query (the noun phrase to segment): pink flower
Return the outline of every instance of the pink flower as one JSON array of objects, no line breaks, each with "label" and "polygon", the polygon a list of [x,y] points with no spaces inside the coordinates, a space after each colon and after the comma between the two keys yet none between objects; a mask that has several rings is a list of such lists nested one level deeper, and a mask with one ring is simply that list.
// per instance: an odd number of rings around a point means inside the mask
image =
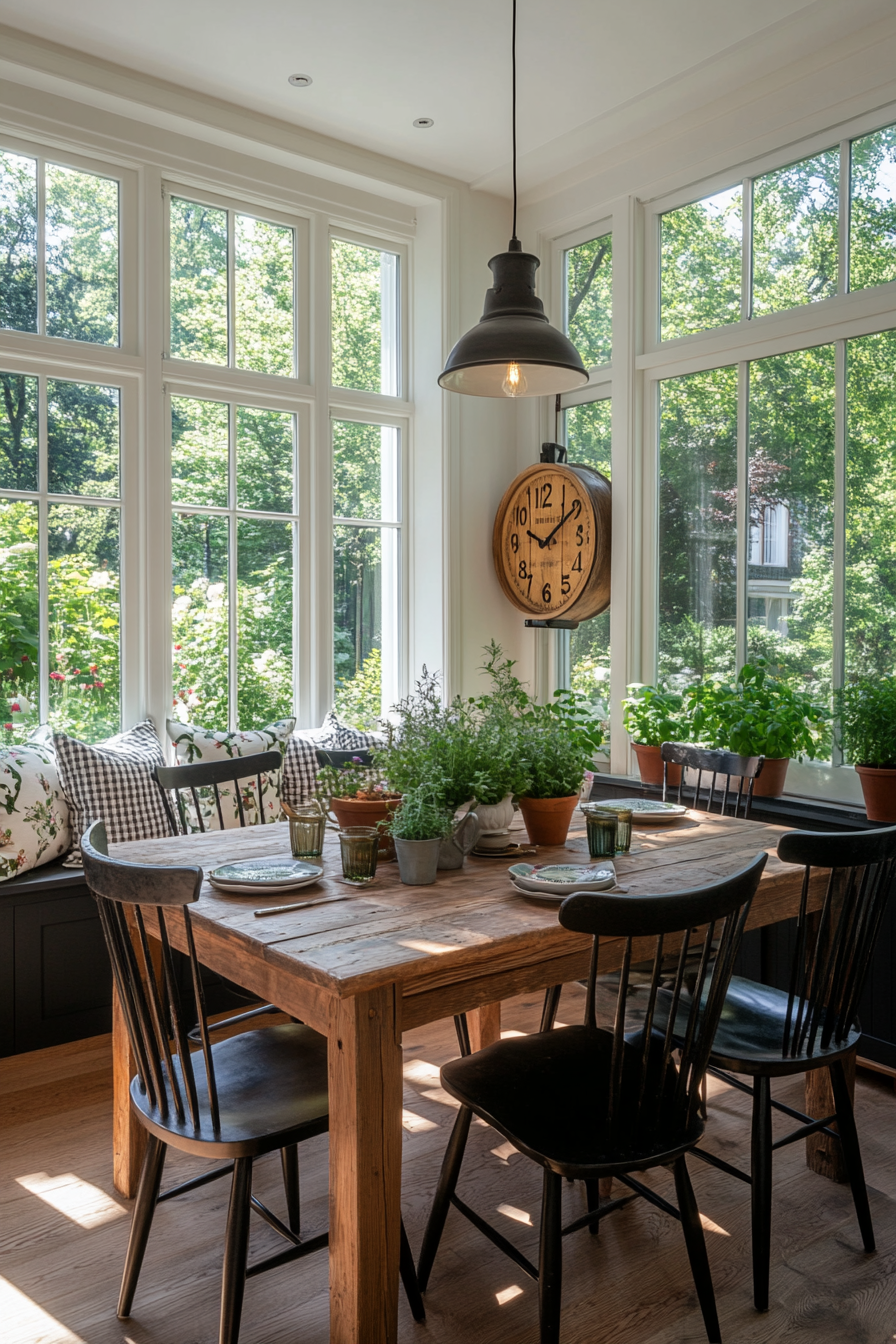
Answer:
[{"label": "pink flower", "polygon": [[89,672],[96,673],[98,669],[98,665],[92,663],[89,667]]},{"label": "pink flower", "polygon": [[94,688],[99,689],[105,689],[105,684],[99,681],[95,681],[93,684]]},{"label": "pink flower", "polygon": [[54,671],[49,674],[51,680],[60,681],[65,681],[65,676],[61,672]]},{"label": "pink flower", "polygon": [[73,675],[80,675],[80,669],[74,669]]},{"label": "pink flower", "polygon": [[14,702],[11,706],[11,712],[22,712],[20,706],[18,702]]},{"label": "pink flower", "polygon": [[182,645],[177,643],[174,647],[175,651],[180,651],[182,647]]},{"label": "pink flower", "polygon": [[9,731],[13,731],[13,723],[5,723],[3,726],[5,730]]},{"label": "pink flower", "polygon": [[29,659],[28,655],[22,655],[21,659],[22,663],[26,663],[30,660]]}]

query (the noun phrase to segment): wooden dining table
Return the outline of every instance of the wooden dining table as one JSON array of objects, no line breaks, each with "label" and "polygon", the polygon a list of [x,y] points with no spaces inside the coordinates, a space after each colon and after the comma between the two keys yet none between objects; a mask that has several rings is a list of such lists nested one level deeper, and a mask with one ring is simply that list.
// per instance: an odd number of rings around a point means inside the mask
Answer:
[{"label": "wooden dining table", "polygon": [[[557,904],[519,896],[507,876],[508,859],[470,857],[461,869],[440,872],[434,886],[402,886],[395,862],[380,864],[373,884],[357,890],[342,881],[337,836],[328,833],[321,862],[325,873],[319,884],[288,896],[224,896],[205,881],[191,913],[199,958],[206,965],[327,1036],[329,1045],[329,1175],[330,1339],[336,1344],[392,1344],[396,1340],[401,1178],[402,1032],[467,1011],[473,1047],[478,1048],[500,1037],[500,1000],[583,977],[588,971],[590,940],[558,925]],[[616,857],[618,883],[632,893],[673,893],[730,875],[764,849],[771,854],[748,919],[748,929],[784,920],[797,912],[803,870],[779,861],[774,850],[784,828],[693,812],[670,826],[635,825],[631,854]],[[288,826],[281,823],[182,837],[110,845],[113,858],[164,865],[198,865],[206,871],[231,860],[290,854]],[[130,1113],[127,1088],[134,1071],[121,1012],[116,1008],[113,1019],[115,1184],[127,1196],[136,1190],[143,1132]],[[538,850],[537,862],[588,861],[583,821],[577,812],[566,846]],[[255,909],[321,896],[346,896],[350,899],[258,918]],[[183,925],[168,916],[172,943],[184,950]],[[617,964],[613,945],[601,949],[601,967]],[[810,909],[822,903],[821,874],[810,896]]]}]

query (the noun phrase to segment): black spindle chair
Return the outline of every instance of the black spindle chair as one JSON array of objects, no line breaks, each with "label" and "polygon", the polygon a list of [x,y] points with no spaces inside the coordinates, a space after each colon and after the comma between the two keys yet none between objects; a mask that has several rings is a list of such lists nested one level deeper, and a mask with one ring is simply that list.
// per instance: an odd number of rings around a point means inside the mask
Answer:
[{"label": "black spindle chair", "polygon": [[[715,884],[675,895],[637,896],[579,893],[566,899],[558,916],[563,927],[594,937],[584,1024],[502,1041],[449,1062],[440,1070],[443,1087],[461,1103],[443,1163],[417,1269],[422,1290],[427,1284],[451,1204],[539,1284],[540,1341],[553,1344],[559,1339],[563,1236],[596,1224],[607,1214],[639,1196],[680,1221],[709,1340],[720,1340],[713,1288],[700,1219],[684,1156],[703,1136],[699,1090],[751,900],[767,860],[764,852],[738,873]],[[520,1151],[544,1169],[538,1268],[458,1196],[455,1191],[473,1114],[495,1127]],[[596,1003],[601,937],[623,942],[612,1028],[598,1025]],[[585,1180],[589,1212],[562,1227],[561,1195],[564,1178]],[[653,955],[648,994],[636,1023],[627,1018],[631,970]],[[631,1175],[661,1165],[673,1166],[678,1208]],[[675,954],[677,968],[668,992],[674,1010],[661,1031],[655,1021],[668,955]],[[605,1177],[618,1177],[633,1193],[601,1204],[598,1182]],[[696,948],[700,950],[694,995],[687,994],[686,969]],[[682,1041],[677,1038],[672,1025],[679,1011],[688,1019]]]},{"label": "black spindle chair", "polygon": [[[856,1125],[842,1060],[855,1048],[861,1034],[857,1011],[887,902],[896,883],[896,827],[852,833],[790,832],[782,837],[777,848],[779,859],[805,868],[787,991],[737,977],[732,979],[710,1057],[709,1073],[753,1097],[750,1175],[699,1148],[696,1156],[751,1184],[754,1303],[759,1312],[768,1310],[770,1262],[773,1152],[820,1131],[839,1138],[865,1250],[871,1253],[875,1244]],[[822,1067],[829,1069],[835,1112],[818,1120],[771,1099],[771,1078],[796,1076]],[[801,1122],[799,1128],[772,1142],[772,1108]],[[821,912],[807,912],[813,869],[830,871],[817,873],[813,882],[825,884]],[[752,1076],[752,1087],[731,1073]],[[839,1136],[829,1127],[836,1122]]]},{"label": "black spindle chair", "polygon": [[[225,828],[220,786],[229,783],[234,787],[240,828],[253,824],[243,793],[242,783],[251,779],[257,789],[257,803],[256,812],[260,811],[263,788],[263,774],[281,770],[282,758],[279,749],[247,756],[169,767],[154,767],[153,775],[160,788],[171,835],[175,836],[207,831],[202,807],[211,795],[221,831]],[[215,1022],[214,1029],[219,1031],[260,1016],[278,1013],[278,1009],[273,1004],[264,1004]],[[194,1025],[188,1034],[191,1041],[199,1042],[198,1028]],[[256,997],[246,994],[249,1002]]]},{"label": "black spindle chair", "polygon": [[[109,858],[104,823],[95,821],[81,841],[85,879],[96,900],[137,1070],[130,1087],[131,1109],[148,1133],[120,1290],[118,1317],[129,1317],[157,1204],[233,1172],[225,1236],[219,1344],[237,1344],[246,1279],[328,1246],[328,1232],[301,1238],[297,1144],[328,1130],[327,1040],[309,1027],[293,1023],[271,1026],[212,1043],[189,907],[197,900],[203,878],[202,868],[149,866]],[[286,1188],[287,1224],[252,1194],[253,1160],[279,1150]],[[227,1163],[160,1194],[165,1155],[169,1146],[212,1161]],[[287,1248],[247,1267],[250,1212],[255,1212],[288,1243]],[[415,1319],[425,1317],[403,1223],[401,1227],[401,1275]],[[168,918],[182,923],[190,966],[190,990],[182,990],[175,968]],[[186,1025],[198,1018],[201,1048],[191,1052]],[[158,937],[161,951],[158,965],[153,958],[149,937]]]},{"label": "black spindle chair", "polygon": [[[701,810],[704,774],[709,778],[705,810],[711,813],[716,802],[717,789],[720,815],[729,814],[729,800],[731,805],[731,815],[748,819],[751,812],[755,779],[760,775],[765,761],[765,756],[746,757],[723,750],[707,749],[680,743],[664,742],[661,747],[663,766],[663,798],[666,802],[671,787],[668,783],[668,765],[673,764],[682,766],[675,801],[680,804],[685,803],[696,810]],[[687,769],[697,772],[691,802],[687,803],[685,778]],[[732,778],[737,780],[736,792],[733,791]]]}]

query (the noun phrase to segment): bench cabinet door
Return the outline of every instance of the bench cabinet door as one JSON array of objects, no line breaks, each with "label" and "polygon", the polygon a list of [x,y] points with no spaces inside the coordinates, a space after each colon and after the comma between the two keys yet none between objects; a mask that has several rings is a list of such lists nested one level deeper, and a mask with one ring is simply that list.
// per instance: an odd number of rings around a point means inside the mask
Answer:
[{"label": "bench cabinet door", "polygon": [[111,1031],[112,976],[95,902],[82,888],[82,892],[15,906],[15,1040],[15,1053],[68,1042]]}]

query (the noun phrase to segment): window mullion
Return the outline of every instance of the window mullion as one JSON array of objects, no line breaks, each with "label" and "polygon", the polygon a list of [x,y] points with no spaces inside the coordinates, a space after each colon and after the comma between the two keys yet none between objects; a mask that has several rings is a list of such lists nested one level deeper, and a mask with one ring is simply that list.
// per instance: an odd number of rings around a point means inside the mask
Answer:
[{"label": "window mullion", "polygon": [[749,444],[749,362],[743,361],[738,364],[737,413],[737,432],[736,545],[736,665],[738,672],[747,660],[748,579],[750,528]]},{"label": "window mullion", "polygon": [[753,243],[753,178],[744,178],[742,188],[742,276],[741,319],[747,321],[752,315],[752,265]]},{"label": "window mullion", "polygon": [[46,335],[46,222],[45,161],[42,157],[37,160],[37,328],[38,335]]},{"label": "window mullion", "polygon": [[227,214],[228,231],[227,244],[227,349],[228,368],[236,368],[235,343],[236,301],[235,290],[235,228],[236,212],[228,209]]},{"label": "window mullion", "polygon": [[839,192],[838,213],[838,280],[837,293],[841,295],[846,294],[849,289],[851,195],[851,144],[848,139],[840,142]]},{"label": "window mullion", "polygon": [[238,627],[237,604],[237,537],[236,484],[236,423],[237,409],[232,402],[228,405],[229,415],[229,454],[228,473],[229,477],[228,498],[229,517],[228,536],[228,571],[227,580],[228,602],[228,641],[229,645],[228,688],[228,705],[229,729],[236,730],[238,726],[237,715]]},{"label": "window mullion", "polygon": [[[845,674],[845,579],[846,557],[846,473],[848,416],[847,395],[847,340],[838,340],[835,344],[835,412],[833,578],[832,685],[835,690],[843,685]],[[832,751],[832,763],[836,766],[843,764],[842,754],[835,741]]]},{"label": "window mullion", "polygon": [[49,722],[49,614],[48,569],[48,464],[47,419],[47,379],[40,375],[38,382],[38,606],[38,690],[39,722],[45,723]]}]

